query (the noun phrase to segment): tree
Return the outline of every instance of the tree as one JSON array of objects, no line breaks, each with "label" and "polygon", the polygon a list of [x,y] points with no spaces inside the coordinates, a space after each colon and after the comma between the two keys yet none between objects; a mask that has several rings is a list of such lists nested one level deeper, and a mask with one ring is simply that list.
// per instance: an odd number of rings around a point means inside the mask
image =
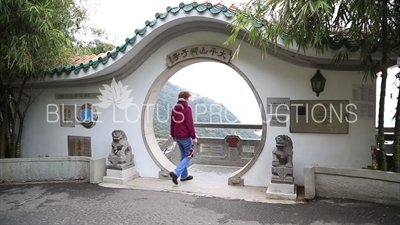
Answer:
[{"label": "tree", "polygon": [[[398,88],[397,104],[395,116],[395,125],[394,140],[393,161],[392,165],[393,165],[391,170],[394,172],[400,172],[400,85]],[[400,1],[396,1],[393,6],[393,12],[391,16],[393,16],[393,25],[397,31],[398,38],[400,38]],[[396,74],[396,78],[400,81],[400,72]],[[400,69],[400,58],[397,58],[397,63]],[[400,48],[400,45],[397,45],[398,48]]]},{"label": "tree", "polygon": [[[333,62],[339,65],[348,59],[351,52],[359,51],[360,63],[366,79],[369,75],[372,80],[376,80],[377,68],[380,68],[382,77],[378,121],[379,148],[381,154],[380,170],[387,170],[386,156],[384,142],[384,135],[383,118],[387,71],[390,54],[399,55],[399,48],[400,44],[398,36],[399,27],[398,12],[399,2],[384,0],[380,1],[366,0],[300,0],[296,1],[288,0],[251,0],[235,13],[232,25],[232,35],[227,39],[226,44],[235,42],[240,32],[245,29],[247,41],[261,49],[264,55],[269,47],[278,48],[278,41],[283,40],[285,49],[294,44],[298,45],[298,52],[310,48],[319,53],[324,53],[330,46],[345,42],[349,48],[338,50]],[[372,55],[377,50],[381,52],[381,60],[373,62]],[[240,45],[234,54],[239,54]]]},{"label": "tree", "polygon": [[94,39],[93,41],[85,42],[81,42],[80,45],[75,48],[76,50],[76,55],[89,55],[93,54],[97,55],[103,53],[113,50],[116,47],[112,44],[108,43],[102,41],[98,39]]},{"label": "tree", "polygon": [[[400,154],[399,156],[400,150],[399,152],[400,146],[400,113],[399,115],[400,110],[398,110],[400,107],[400,84],[397,88],[399,89],[399,93],[397,99],[397,103],[396,112],[394,116],[395,122],[394,139],[393,162],[392,171],[395,172],[400,172],[400,162],[399,164],[400,158]],[[400,72],[396,74],[396,79],[400,80]]]},{"label": "tree", "polygon": [[76,1],[72,0],[16,0],[10,1],[0,0],[0,50],[0,153],[0,158],[9,157],[20,157],[21,153],[21,142],[24,119],[29,107],[37,97],[31,93],[26,93],[26,82],[31,79],[39,79],[50,73],[50,68],[56,65],[68,64],[71,58],[74,54],[74,44],[77,40],[74,36],[82,30],[87,28],[84,21],[87,21],[87,12],[84,6],[85,0]]}]

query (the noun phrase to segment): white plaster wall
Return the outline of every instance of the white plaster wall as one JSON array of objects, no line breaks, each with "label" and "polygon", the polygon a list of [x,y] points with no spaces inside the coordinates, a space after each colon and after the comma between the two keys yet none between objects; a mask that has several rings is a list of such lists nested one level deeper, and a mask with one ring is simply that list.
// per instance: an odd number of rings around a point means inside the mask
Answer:
[{"label": "white plaster wall", "polygon": [[[59,105],[64,103],[65,105],[77,104],[78,109],[83,103],[100,103],[100,101],[95,99],[81,99],[55,100],[55,93],[88,93],[99,92],[99,88],[104,89],[100,84],[81,88],[73,88],[47,89],[42,93],[39,101],[31,107],[26,119],[22,145],[22,157],[37,157],[38,155],[61,156],[68,156],[67,136],[91,136],[92,147],[92,157],[96,158],[107,157],[111,151],[111,132],[117,129],[121,129],[125,131],[129,142],[133,149],[135,163],[141,176],[150,177],[157,177],[159,169],[151,159],[144,145],[141,133],[140,122],[130,123],[138,118],[138,110],[132,106],[126,110],[121,110],[116,107],[111,107],[104,109],[97,107],[99,115],[99,119],[97,123],[92,129],[88,129],[78,124],[75,128],[65,127],[61,127],[56,115],[50,115],[48,120],[57,122],[51,123],[47,123],[47,104],[54,104]],[[136,91],[130,95],[134,96],[133,103],[137,105],[141,105],[140,99],[143,99],[148,90],[141,90],[137,87],[130,85],[128,89],[133,89]],[[54,112],[54,107],[50,107],[50,112]],[[130,115],[125,120],[125,113]]]},{"label": "white plaster wall", "polygon": [[[349,134],[308,134],[290,133],[288,122],[286,128],[273,127],[267,126],[267,139],[265,147],[259,159],[256,163],[244,177],[245,185],[263,186],[269,182],[271,170],[272,152],[275,142],[274,138],[280,134],[286,134],[290,136],[294,143],[294,171],[295,183],[299,185],[304,185],[304,166],[311,164],[317,164],[323,166],[338,167],[361,168],[371,164],[370,150],[370,146],[375,144],[374,138],[375,134],[374,119],[370,120],[358,120],[357,123],[349,125]],[[246,46],[241,48],[241,60],[233,60],[234,64],[242,70],[250,79],[263,100],[264,108],[266,104],[267,97],[289,97],[293,100],[347,100],[352,101],[352,84],[361,84],[363,75],[357,72],[320,71],[327,80],[324,92],[318,98],[311,90],[310,79],[315,73],[317,68],[313,69],[303,68],[278,60],[270,55],[264,60],[260,59],[258,50],[254,48]]]},{"label": "white plaster wall", "polygon": [[[68,128],[60,127],[59,123],[46,123],[46,104],[68,104],[99,103],[99,100],[55,100],[54,95],[58,93],[67,93],[98,92],[99,88],[103,88],[100,83],[89,86],[71,88],[45,89],[37,103],[33,105],[27,117],[23,139],[23,157],[35,157],[39,155],[64,156],[68,155],[67,142],[67,135],[92,136],[92,157],[107,157],[110,151],[111,133],[113,129],[121,129],[125,131],[132,146],[135,157],[134,161],[141,176],[150,177],[158,177],[159,170],[148,153],[142,138],[140,120],[129,122],[125,117],[125,111],[115,108],[115,114],[114,119],[122,122],[113,122],[113,108],[104,109],[98,108],[100,121],[93,129],[87,129],[78,125],[74,128]],[[350,124],[349,134],[345,135],[313,134],[290,134],[289,127],[283,128],[267,127],[267,142],[259,159],[251,169],[243,177],[246,185],[259,186],[267,186],[270,180],[271,152],[274,146],[274,137],[279,134],[288,134],[294,141],[294,170],[295,182],[299,185],[303,185],[303,174],[304,166],[311,164],[318,164],[322,166],[360,168],[370,164],[370,145],[374,143],[374,119],[369,120],[360,120],[354,124]],[[246,44],[242,44],[239,58],[232,61],[251,81],[262,100],[265,108],[267,97],[289,97],[293,100],[352,100],[352,84],[359,84],[362,80],[362,74],[354,72],[341,72],[321,71],[327,80],[325,90],[318,99],[311,90],[310,79],[315,73],[317,68],[313,69],[302,68],[279,60],[270,55],[265,59],[261,59],[259,50]],[[160,48],[132,74],[121,81],[123,85],[128,85],[132,91],[133,103],[138,106],[140,110],[131,106],[126,112],[130,121],[139,118],[145,98],[153,82],[166,68],[166,55],[182,47],[197,44],[210,44],[221,45],[226,40],[227,36],[221,34],[204,32],[199,32],[180,36],[172,40]],[[211,72],[204,68],[205,73]]]}]

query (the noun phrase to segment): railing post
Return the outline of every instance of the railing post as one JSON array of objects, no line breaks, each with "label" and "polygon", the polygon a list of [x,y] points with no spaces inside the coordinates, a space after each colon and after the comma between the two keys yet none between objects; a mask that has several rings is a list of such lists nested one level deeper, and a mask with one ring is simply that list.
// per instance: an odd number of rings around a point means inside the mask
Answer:
[{"label": "railing post", "polygon": [[173,144],[173,138],[171,137],[160,147],[161,149],[164,153],[164,155],[168,147],[172,142]]}]

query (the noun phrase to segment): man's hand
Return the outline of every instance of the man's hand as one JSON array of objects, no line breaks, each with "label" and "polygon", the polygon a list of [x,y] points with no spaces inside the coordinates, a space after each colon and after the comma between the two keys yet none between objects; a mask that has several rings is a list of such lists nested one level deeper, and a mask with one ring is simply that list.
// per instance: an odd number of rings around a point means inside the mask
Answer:
[{"label": "man's hand", "polygon": [[198,141],[196,137],[194,140],[193,138],[193,144],[198,144]]}]

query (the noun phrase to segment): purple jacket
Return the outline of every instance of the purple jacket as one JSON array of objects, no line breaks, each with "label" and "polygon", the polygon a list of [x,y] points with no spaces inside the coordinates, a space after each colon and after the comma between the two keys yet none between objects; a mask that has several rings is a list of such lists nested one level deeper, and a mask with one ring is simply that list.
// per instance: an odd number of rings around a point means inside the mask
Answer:
[{"label": "purple jacket", "polygon": [[192,111],[190,106],[189,106],[187,101],[183,99],[179,99],[177,103],[172,110],[171,115],[170,135],[175,138],[185,138],[190,137],[195,140],[196,136],[193,119]]}]

